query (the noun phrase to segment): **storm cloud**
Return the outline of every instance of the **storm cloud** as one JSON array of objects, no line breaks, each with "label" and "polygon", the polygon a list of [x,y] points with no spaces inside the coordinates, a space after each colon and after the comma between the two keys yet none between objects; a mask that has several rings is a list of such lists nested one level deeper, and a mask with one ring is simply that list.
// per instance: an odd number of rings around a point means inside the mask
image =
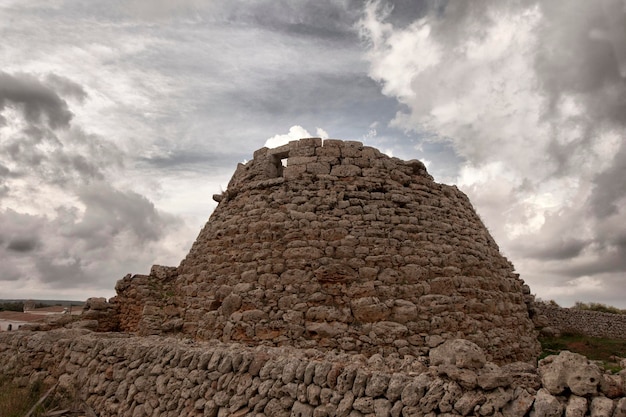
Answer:
[{"label": "storm cloud", "polygon": [[[0,281],[6,281],[12,290],[39,286],[42,293],[67,289],[70,295],[82,288],[105,288],[126,273],[129,265],[144,267],[151,259],[165,233],[182,222],[174,216],[161,212],[144,196],[119,186],[115,180],[128,158],[116,145],[102,137],[88,133],[72,122],[73,114],[65,97],[69,96],[81,104],[86,98],[85,91],[79,84],[55,74],[38,77],[33,75],[0,73],[0,109],[4,122],[0,130],[0,173],[5,191],[0,197],[0,261],[3,266]],[[132,252],[136,262],[118,263]]]},{"label": "storm cloud", "polygon": [[43,124],[48,124],[51,128],[68,127],[73,114],[69,110],[66,102],[50,88],[31,75],[20,73],[13,75],[4,72],[0,72],[0,111],[9,105],[15,105],[21,109],[26,120],[30,123],[38,125]]}]

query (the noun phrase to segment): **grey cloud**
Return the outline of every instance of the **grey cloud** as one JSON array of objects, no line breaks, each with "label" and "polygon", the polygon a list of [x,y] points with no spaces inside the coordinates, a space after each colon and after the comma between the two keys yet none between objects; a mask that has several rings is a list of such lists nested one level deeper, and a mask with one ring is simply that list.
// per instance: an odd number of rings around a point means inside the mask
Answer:
[{"label": "grey cloud", "polygon": [[0,164],[0,177],[8,177],[11,173],[11,172],[6,166],[1,163]]},{"label": "grey cloud", "polygon": [[0,243],[8,241],[9,245],[13,242],[17,247],[24,246],[24,242],[37,242],[39,233],[44,223],[42,217],[21,213],[11,209],[6,209],[0,213]]},{"label": "grey cloud", "polygon": [[605,16],[608,23],[608,27],[606,31],[606,37],[612,44],[615,57],[618,62],[619,69],[621,76],[626,78],[626,28],[624,25],[624,20],[623,15],[625,8],[624,0],[601,0],[602,5]]},{"label": "grey cloud", "polygon": [[330,0],[294,2],[285,0],[277,1],[271,1],[267,0],[250,5],[246,3],[244,7],[239,7],[236,13],[241,15],[245,19],[250,19],[263,26],[286,32],[293,35],[311,36],[315,37],[345,41],[346,37],[352,38],[356,33],[352,25],[358,16],[360,10],[356,7],[350,7],[346,2]]},{"label": "grey cloud", "polygon": [[331,116],[341,109],[349,108],[357,114],[370,113],[376,111],[380,112],[381,102],[391,105],[393,111],[395,106],[378,92],[379,86],[364,74],[356,72],[349,74],[300,73],[290,74],[280,79],[269,79],[257,86],[253,96],[248,98],[245,103],[245,107],[257,111],[291,119],[313,113],[318,117],[322,115]]},{"label": "grey cloud", "polygon": [[18,252],[31,252],[35,250],[39,243],[37,239],[31,238],[17,238],[10,241],[7,246],[7,250]]},{"label": "grey cloud", "polygon": [[67,181],[80,184],[94,180],[100,180],[104,179],[107,171],[123,168],[127,157],[115,144],[96,135],[90,134],[79,128],[72,128],[64,138],[64,143],[56,148],[49,156],[51,165],[56,173],[56,181]]},{"label": "grey cloud", "polygon": [[524,243],[516,245],[517,253],[533,259],[550,261],[553,260],[562,261],[574,259],[579,256],[584,249],[588,247],[592,242],[574,238],[561,238],[557,239],[527,244]]},{"label": "grey cloud", "polygon": [[202,170],[221,167],[230,167],[236,165],[237,162],[249,157],[248,152],[222,153],[211,153],[203,151],[191,152],[193,151],[182,149],[176,149],[172,150],[164,149],[161,154],[139,157],[138,161],[150,167],[157,169],[195,171],[202,167]]},{"label": "grey cloud", "polygon": [[10,210],[0,211],[0,262],[3,266],[0,281],[7,281],[27,277],[32,281],[53,289],[87,287],[107,283],[103,288],[112,287],[115,280],[135,268],[146,268],[149,263],[157,260],[150,257],[166,236],[182,226],[182,221],[174,216],[159,212],[149,200],[134,192],[117,189],[105,183],[101,182],[86,186],[78,192],[77,196],[86,208],[83,214],[74,206],[63,206],[57,210],[57,216],[29,215]]},{"label": "grey cloud", "polygon": [[[294,124],[325,128],[332,135],[344,138],[354,138],[354,130],[364,135],[373,121],[394,117],[397,104],[394,100],[381,94],[378,85],[366,75],[366,65],[354,43],[350,48],[320,39],[296,39],[283,33],[259,31],[252,25],[249,30],[240,20],[225,28],[232,39],[225,38],[223,33],[199,31],[202,41],[200,46],[193,42],[186,43],[173,52],[175,60],[168,59],[170,51],[153,51],[152,63],[158,64],[160,70],[174,78],[181,72],[180,65],[184,65],[184,71],[194,89],[183,96],[177,104],[181,111],[158,121],[169,126],[177,126],[178,132],[156,132],[160,137],[156,145],[165,150],[148,156],[151,164],[169,169],[178,169],[190,166],[195,158],[194,167],[203,163],[201,155],[220,153],[225,158],[217,163],[227,168],[249,156],[265,139],[285,130]],[[180,128],[180,113],[191,122]],[[190,149],[199,156],[184,155]],[[249,33],[259,34],[258,39],[253,38]],[[223,78],[229,82],[215,82]],[[200,67],[198,56],[203,60]],[[236,55],[231,51],[242,51]]]},{"label": "grey cloud", "polygon": [[38,257],[34,260],[34,264],[41,277],[41,281],[54,289],[71,288],[79,287],[91,284],[92,279],[85,270],[80,259],[75,259],[61,260],[59,254],[55,254],[51,256]]},{"label": "grey cloud", "polygon": [[[73,121],[69,105],[64,98],[77,105],[83,104],[87,94],[82,86],[62,76],[51,74],[39,78],[24,74],[9,74],[2,72],[0,76],[0,111],[11,105],[17,113],[4,112],[4,116],[16,117],[20,131],[3,131],[0,140],[0,197],[9,209],[0,210],[0,281],[10,282],[17,280],[42,288],[54,289],[71,288],[113,288],[114,281],[126,273],[146,269],[155,253],[168,253],[160,245],[166,235],[183,224],[179,218],[158,211],[152,202],[142,195],[112,185],[129,157],[112,142],[100,136],[91,134]],[[40,215],[21,214],[20,202],[33,200],[34,210],[40,210]],[[56,207],[42,207],[40,198]]]},{"label": "grey cloud", "polygon": [[200,12],[208,8],[210,4],[201,0],[181,0],[174,2],[166,0],[132,0],[130,1],[116,2],[117,10],[127,13],[136,18],[151,20],[157,20],[177,18],[192,18]]},{"label": "grey cloud", "polygon": [[80,102],[82,102],[87,98],[87,94],[83,87],[79,84],[67,78],[53,73],[49,73],[45,78],[46,81],[54,90],[59,92],[61,96],[66,97],[72,97],[76,99]]},{"label": "grey cloud", "polygon": [[606,246],[594,254],[596,258],[591,261],[584,262],[567,265],[563,265],[554,271],[566,276],[573,277],[590,276],[608,273],[623,273],[626,269],[626,245],[612,245]]},{"label": "grey cloud", "polygon": [[64,100],[52,89],[33,76],[26,74],[20,74],[12,75],[5,72],[0,72],[0,111],[9,104],[17,105],[22,107],[27,120],[32,123],[38,124],[47,122],[52,128],[64,127],[68,126],[73,116]]},{"label": "grey cloud", "polygon": [[[0,111],[8,105],[15,105],[27,123],[21,130],[3,138],[0,145],[0,172],[2,176],[22,177],[35,174],[39,179],[52,184],[77,184],[104,178],[104,172],[110,167],[117,167],[123,163],[124,157],[120,150],[112,143],[85,132],[79,127],[71,125],[72,114],[67,103],[58,93],[73,97],[81,101],[87,96],[84,89],[78,84],[64,77],[54,74],[48,74],[44,82],[28,74],[11,75],[0,71]],[[10,171],[6,166],[12,166]]]},{"label": "grey cloud", "polygon": [[[594,33],[610,31],[616,29],[616,23],[609,20],[602,6],[618,4],[613,0],[604,0],[600,2],[575,1],[566,5],[549,1],[539,1],[544,18],[539,28],[541,43],[536,53],[535,66],[541,89],[549,99],[543,117],[547,121],[557,120],[553,123],[554,137],[547,149],[555,165],[555,175],[574,174],[578,171],[580,160],[585,158],[584,150],[590,148],[603,129],[611,128],[621,130],[626,128],[626,82],[620,72],[620,62],[616,52],[626,53],[626,49],[616,51],[616,44],[608,39],[599,39]],[[624,150],[616,156],[614,165],[595,179],[595,188],[591,204],[596,215],[605,215],[613,211],[613,203],[626,195],[626,188],[619,174],[624,171]],[[570,116],[566,122],[578,128],[578,136],[568,138],[568,143],[561,143],[556,139],[557,133],[563,126],[563,117],[559,118],[559,101],[568,97],[574,97],[584,108],[583,115]],[[614,10],[621,21],[621,31],[625,30],[626,17],[622,6]],[[626,46],[623,42],[618,48]]]},{"label": "grey cloud", "polygon": [[151,202],[143,196],[131,191],[123,191],[116,189],[105,183],[97,183],[84,187],[77,194],[86,207],[85,212],[81,221],[73,226],[67,235],[88,241],[87,249],[91,249],[108,245],[111,239],[124,232],[131,232],[130,238],[135,239],[139,244],[160,239],[167,225],[176,222],[176,218],[159,213]]},{"label": "grey cloud", "polygon": [[0,252],[0,261],[2,261],[2,267],[0,271],[0,282],[4,281],[7,282],[13,282],[18,280],[23,279],[24,275],[20,269],[10,262],[6,262],[3,258]]},{"label": "grey cloud", "polygon": [[[602,4],[616,6],[620,0],[604,0],[599,2],[573,1],[566,4],[547,0],[523,0],[509,1],[478,0],[470,2],[454,1],[428,1],[431,18],[432,34],[451,55],[456,45],[470,37],[479,42],[488,29],[497,23],[495,19],[527,9],[537,4],[543,15],[536,29],[539,39],[535,53],[535,68],[540,88],[549,98],[543,119],[550,120],[558,110],[557,104],[561,98],[571,94],[576,94],[585,101],[588,118],[571,121],[582,125],[599,126],[604,120],[624,126],[626,122],[626,85],[621,75],[614,45],[609,39],[598,39],[593,33],[611,31],[612,25],[603,9]],[[616,11],[622,15],[621,30],[625,31],[623,6]],[[587,134],[594,134],[593,129],[586,129]]]},{"label": "grey cloud", "polygon": [[[60,135],[51,129],[30,126],[13,136],[4,138],[0,146],[0,165],[5,166],[5,170],[0,170],[0,174],[12,177],[20,177],[36,175],[41,180],[49,184],[68,185],[78,185],[94,180],[102,180],[107,170],[122,167],[126,156],[113,144],[95,135],[87,134],[79,128],[72,127],[63,131]],[[14,167],[11,171],[6,168],[7,163]]]},{"label": "grey cloud", "polygon": [[91,17],[105,17],[115,21],[121,18],[133,20],[166,22],[171,24],[192,25],[213,25],[217,24],[244,25],[253,28],[264,28],[268,30],[287,33],[291,36],[303,36],[344,42],[347,35],[354,39],[353,23],[357,18],[362,4],[361,0],[304,0],[295,2],[286,0],[262,0],[258,1],[240,0],[213,0],[209,2],[201,0],[182,0],[174,2],[162,0],[132,0],[130,1],[93,1],[90,8],[80,8],[80,12]]},{"label": "grey cloud", "polygon": [[[435,11],[435,14],[439,14],[445,9],[447,1],[431,0],[394,0],[389,3],[391,9],[388,18],[391,23],[400,27],[406,26],[418,19],[423,17],[431,11]],[[362,6],[362,2],[358,0],[353,0],[352,4]]]},{"label": "grey cloud", "polygon": [[[427,6],[426,10],[431,17],[429,21],[432,25],[433,36],[440,42],[451,49],[455,45],[471,37],[475,37],[479,41],[483,38],[488,28],[493,25],[502,11],[513,11],[525,8],[534,1],[520,0],[510,0],[506,1],[482,0],[465,1],[451,0],[431,0],[426,2]],[[488,13],[489,9],[495,13]]]},{"label": "grey cloud", "polygon": [[589,117],[585,122],[598,124],[603,121],[610,121],[623,126],[626,121],[626,87],[621,76],[617,59],[610,41],[596,38],[592,36],[595,31],[604,31],[610,28],[600,2],[575,1],[566,5],[557,2],[541,1],[539,4],[544,15],[539,30],[541,42],[537,51],[535,66],[542,88],[550,97],[550,110],[555,112],[555,103],[566,94],[579,94],[584,98]]},{"label": "grey cloud", "polygon": [[355,32],[352,25],[358,17],[361,5],[359,1],[317,0],[294,1],[282,0],[264,0],[251,2],[246,0],[219,0],[208,2],[197,0],[186,0],[174,2],[164,1],[135,0],[125,3],[117,3],[118,10],[134,18],[153,20],[175,20],[188,22],[242,24],[286,33],[293,36],[315,37],[329,40],[344,41],[347,36],[354,38]]},{"label": "grey cloud", "polygon": [[619,150],[615,155],[613,162],[609,168],[597,175],[594,181],[594,186],[591,198],[591,210],[595,216],[602,218],[616,214],[620,207],[618,203],[626,197],[626,145],[622,142]]},{"label": "grey cloud", "polygon": [[[534,67],[538,80],[537,88],[547,99],[542,118],[544,122],[553,123],[554,137],[562,126],[564,115],[560,114],[561,109],[558,105],[563,98],[573,97],[585,107],[584,117],[578,115],[567,118],[567,123],[580,129],[579,137],[569,138],[567,144],[559,143],[555,138],[548,148],[556,167],[552,174],[561,175],[577,168],[574,161],[579,155],[576,148],[588,145],[590,140],[608,123],[621,128],[626,127],[626,81],[621,77],[619,58],[615,53],[616,44],[608,39],[598,39],[593,33],[611,31],[611,27],[621,23],[621,30],[626,31],[623,4],[618,0],[604,0],[599,2],[573,1],[565,4],[548,0],[521,0],[509,1],[478,0],[470,2],[452,1],[427,1],[430,17],[428,21],[432,30],[432,36],[441,46],[453,66],[455,48],[470,38],[480,42],[488,30],[497,23],[497,19],[529,9],[535,4],[543,14],[537,26],[538,41],[534,52]],[[427,80],[437,80],[437,75],[435,67],[432,72],[425,71],[414,84],[414,89],[428,88]],[[621,18],[609,21],[602,5],[616,9]],[[421,105],[413,103],[415,112],[428,112],[431,104],[425,99]],[[626,47],[626,38],[622,46]],[[626,49],[620,52],[626,54]]]}]

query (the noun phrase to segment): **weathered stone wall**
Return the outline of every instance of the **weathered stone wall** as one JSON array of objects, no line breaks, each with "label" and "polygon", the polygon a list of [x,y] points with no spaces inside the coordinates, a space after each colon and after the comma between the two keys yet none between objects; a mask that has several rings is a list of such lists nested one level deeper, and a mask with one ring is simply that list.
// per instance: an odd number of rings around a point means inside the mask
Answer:
[{"label": "weathered stone wall", "polygon": [[116,287],[117,296],[110,300],[111,304],[117,307],[119,325],[119,329],[129,332],[138,332],[143,335],[162,334],[179,331],[183,328],[183,321],[181,317],[180,299],[175,296],[175,288],[176,268],[154,265],[151,270],[149,275],[128,275],[117,282]]},{"label": "weathered stone wall", "polygon": [[455,187],[435,183],[421,162],[394,159],[360,143],[314,139],[303,139],[275,149],[260,148],[249,163],[239,165],[225,193],[213,197],[220,202],[181,265],[171,272],[167,299],[151,292],[149,276],[126,277],[117,287],[123,330],[160,333],[159,323],[166,323],[164,332],[175,328],[195,338],[304,348],[339,349],[346,352],[423,355],[442,341],[455,338],[469,339],[484,348],[493,360],[500,363],[535,359],[540,349],[528,313],[529,291],[492,239],[466,196]]},{"label": "weathered stone wall", "polygon": [[448,341],[429,352],[429,357],[370,356],[341,354],[310,349],[301,350],[290,347],[244,347],[235,343],[195,342],[157,336],[137,337],[119,333],[94,333],[84,330],[56,330],[47,332],[0,332],[0,375],[7,376],[24,385],[40,380],[56,384],[87,402],[100,417],[117,416],[148,417],[215,416],[383,417],[448,415],[521,417],[526,416],[590,416],[626,417],[625,372],[618,375],[603,374],[583,357],[567,352],[542,360],[538,369],[527,363],[513,363],[501,367],[486,361],[484,352],[471,342],[460,340]]},{"label": "weathered stone wall", "polygon": [[534,303],[533,308],[537,315],[545,316],[545,323],[542,323],[542,327],[548,327],[559,330],[561,332],[574,332],[594,337],[602,337],[618,339],[626,339],[626,315],[613,314],[595,311],[583,310],[572,308],[564,308],[557,306],[548,305],[543,303]]}]

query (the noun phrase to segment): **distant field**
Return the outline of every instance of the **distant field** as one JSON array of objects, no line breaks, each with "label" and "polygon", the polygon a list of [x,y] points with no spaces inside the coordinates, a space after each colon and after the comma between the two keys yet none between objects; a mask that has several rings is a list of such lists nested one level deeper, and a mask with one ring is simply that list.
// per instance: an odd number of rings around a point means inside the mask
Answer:
[{"label": "distant field", "polygon": [[32,301],[38,304],[42,304],[50,306],[54,306],[59,305],[63,306],[76,305],[81,305],[85,303],[85,300],[78,301],[76,300],[49,300],[27,299],[0,299],[0,304],[5,303],[12,303],[21,302]]},{"label": "distant field", "polygon": [[84,306],[84,301],[58,300],[31,300],[9,299],[0,299],[0,311],[11,311],[20,312],[24,311],[24,307],[30,303],[31,308],[39,309],[41,308],[62,307],[71,309],[72,306]]}]

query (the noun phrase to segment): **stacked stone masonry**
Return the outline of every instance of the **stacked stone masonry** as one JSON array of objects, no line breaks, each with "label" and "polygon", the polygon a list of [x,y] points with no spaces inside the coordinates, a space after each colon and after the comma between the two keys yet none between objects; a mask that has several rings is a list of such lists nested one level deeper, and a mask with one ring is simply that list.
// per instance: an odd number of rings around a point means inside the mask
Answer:
[{"label": "stacked stone masonry", "polygon": [[582,356],[567,352],[541,360],[538,367],[524,362],[499,366],[486,360],[485,354],[477,345],[465,340],[450,340],[430,351],[429,357],[352,355],[289,347],[243,347],[239,344],[214,342],[198,342],[158,336],[139,337],[121,333],[92,333],[83,329],[42,331],[0,332],[0,374],[24,386],[40,381],[50,385],[58,383],[57,392],[67,392],[86,402],[100,417],[127,416],[138,417],[221,416],[323,417],[501,416],[505,417],[554,416],[626,417],[626,399],[624,395],[626,370],[616,375],[601,372],[599,368]]},{"label": "stacked stone masonry", "polygon": [[534,360],[540,349],[528,311],[529,291],[497,246],[465,195],[455,187],[435,183],[419,160],[404,161],[381,154],[378,150],[353,142],[312,138],[295,141],[279,148],[258,150],[251,161],[239,165],[225,192],[213,197],[219,204],[178,268],[155,267],[150,275],[126,276],[117,286],[121,330],[150,334],[180,332],[193,338],[256,345],[290,346],[366,354],[423,355],[446,339],[464,338],[475,342],[497,363]]},{"label": "stacked stone masonry", "polygon": [[552,329],[562,333],[569,332],[595,337],[603,338],[626,339],[626,315],[616,314],[572,308],[564,308],[543,303],[534,303],[532,309],[533,314],[541,317],[540,322],[540,327],[544,328]]}]

